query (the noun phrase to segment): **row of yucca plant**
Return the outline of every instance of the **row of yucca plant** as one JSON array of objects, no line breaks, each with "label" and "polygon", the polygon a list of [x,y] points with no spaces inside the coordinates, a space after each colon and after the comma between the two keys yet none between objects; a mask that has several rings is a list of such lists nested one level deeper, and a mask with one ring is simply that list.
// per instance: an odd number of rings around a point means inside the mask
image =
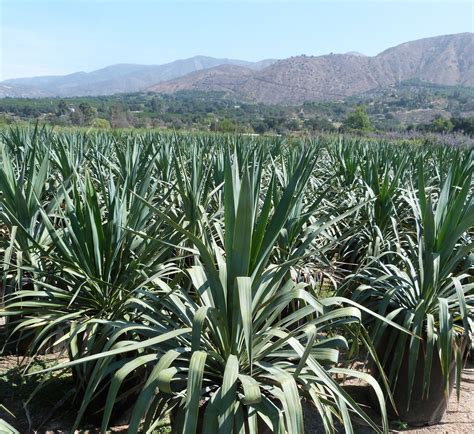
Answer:
[{"label": "row of yucca plant", "polygon": [[[330,138],[294,143],[279,139],[257,139],[234,136],[69,133],[59,134],[37,128],[31,132],[18,129],[4,133],[1,145],[1,224],[5,233],[3,287],[7,325],[6,349],[14,346],[32,356],[52,348],[67,350],[69,362],[53,369],[70,369],[76,382],[77,426],[84,417],[97,416],[105,430],[115,415],[132,404],[129,432],[151,431],[167,416],[176,432],[304,432],[303,401],[312,404],[327,432],[333,431],[337,420],[350,433],[352,414],[357,414],[375,429],[387,430],[386,399],[390,399],[385,374],[393,392],[408,341],[410,387],[413,383],[417,354],[426,348],[425,359],[439,357],[443,367],[444,389],[448,389],[450,360],[454,356],[460,373],[463,343],[468,341],[473,306],[472,265],[467,259],[472,249],[472,150],[433,149]],[[379,428],[334,378],[340,374],[362,378],[372,385],[383,422]],[[361,342],[374,362],[379,383],[366,373],[346,368]],[[388,366],[386,357],[376,351],[382,336],[395,349],[395,365]]]},{"label": "row of yucca plant", "polygon": [[401,419],[413,424],[438,423],[444,414],[451,389],[456,381],[459,398],[461,372],[463,361],[470,348],[474,308],[473,261],[474,242],[472,237],[474,225],[473,173],[474,167],[472,152],[459,159],[451,162],[451,166],[441,181],[441,188],[431,195],[427,189],[425,177],[420,163],[416,189],[408,189],[401,193],[400,202],[409,211],[404,219],[404,225],[395,225],[380,238],[389,238],[396,248],[368,257],[368,262],[364,264],[339,287],[339,292],[368,307],[413,332],[412,336],[387,328],[385,323],[376,322],[370,327],[374,344],[379,348],[380,361],[388,377]]}]

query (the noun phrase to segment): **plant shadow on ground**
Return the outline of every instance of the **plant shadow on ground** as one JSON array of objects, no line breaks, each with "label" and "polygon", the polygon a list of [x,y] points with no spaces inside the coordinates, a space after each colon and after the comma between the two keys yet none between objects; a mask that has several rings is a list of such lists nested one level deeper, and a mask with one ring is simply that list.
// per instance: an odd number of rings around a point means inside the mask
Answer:
[{"label": "plant shadow on ground", "polygon": [[[20,358],[13,356],[1,358],[0,367],[0,401],[11,414],[8,413],[0,408],[0,416],[22,433],[55,429],[55,417],[60,413],[63,427],[65,423],[73,424],[74,419],[74,412],[72,408],[72,398],[74,387],[70,374],[63,374],[53,377],[38,375],[24,375],[26,363]],[[57,363],[56,357],[50,357],[34,361],[28,370],[29,374],[48,368]]]},{"label": "plant shadow on ground", "polygon": [[[67,433],[74,423],[77,411],[78,404],[73,402],[74,394],[74,384],[70,373],[62,373],[53,377],[39,374],[35,375],[25,375],[25,368],[29,360],[14,356],[0,357],[0,402],[5,408],[0,407],[0,419],[3,419],[16,429],[22,434],[29,433],[52,433],[56,432]],[[32,374],[64,361],[59,359],[56,355],[47,355],[32,361],[27,374]],[[101,431],[84,421],[79,432],[95,433]],[[111,429],[116,433],[126,433],[126,426]]]}]

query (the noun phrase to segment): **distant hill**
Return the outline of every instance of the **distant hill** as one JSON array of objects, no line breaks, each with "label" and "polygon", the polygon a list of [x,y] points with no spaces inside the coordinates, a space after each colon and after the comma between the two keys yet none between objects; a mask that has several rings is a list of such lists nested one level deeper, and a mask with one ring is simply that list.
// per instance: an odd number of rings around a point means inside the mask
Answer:
[{"label": "distant hill", "polygon": [[416,79],[436,84],[474,87],[474,33],[462,33],[422,39],[402,44],[386,50],[375,56],[366,56],[357,52],[311,56],[303,55],[277,61],[273,59],[254,62],[198,56],[161,65],[144,65],[122,64],[110,66],[90,73],[80,72],[63,76],[50,76],[7,80],[0,83],[0,97],[85,96],[106,95],[147,91],[165,93],[187,90],[222,92],[237,99],[270,104],[298,104],[307,101],[337,100],[393,85],[402,81]]},{"label": "distant hill", "polygon": [[372,57],[351,53],[345,54],[332,54],[321,56],[298,56],[278,61],[265,68],[255,71],[245,68],[237,69],[220,66],[152,86],[148,90],[156,92],[173,92],[177,90],[198,90],[202,91],[223,90],[234,96],[249,100],[273,104],[297,104],[305,101],[326,100],[335,100],[358,94],[406,80],[419,79],[438,84],[474,86],[474,33],[463,33],[423,39],[402,44],[384,51],[376,56]]},{"label": "distant hill", "polygon": [[0,82],[0,98],[10,97],[13,98],[37,98],[46,97],[50,96],[49,93],[45,92],[38,88],[26,85],[18,84],[11,85],[5,82]]},{"label": "distant hill", "polygon": [[248,81],[253,79],[253,75],[255,71],[247,67],[232,65],[222,65],[215,67],[194,72],[173,80],[163,82],[146,90],[164,93],[172,93],[183,90],[218,91],[222,91],[228,94],[238,94],[243,93],[241,89],[247,85]]},{"label": "distant hill", "polygon": [[258,70],[272,64],[275,60],[269,59],[257,62],[252,62],[230,59],[221,59],[203,56],[195,56],[195,57],[176,61],[161,65],[150,65],[118,64],[88,73],[80,72],[62,76],[51,76],[11,79],[0,82],[0,97],[22,97],[57,96],[63,97],[76,96],[108,95],[118,93],[130,93],[140,91],[160,82],[173,79],[194,72],[222,65],[231,65],[244,66],[252,70]]}]

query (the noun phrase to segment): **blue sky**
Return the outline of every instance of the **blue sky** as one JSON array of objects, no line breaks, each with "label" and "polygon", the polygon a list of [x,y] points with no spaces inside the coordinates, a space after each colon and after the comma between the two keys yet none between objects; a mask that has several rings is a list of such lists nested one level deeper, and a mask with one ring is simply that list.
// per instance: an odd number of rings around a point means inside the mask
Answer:
[{"label": "blue sky", "polygon": [[200,54],[212,56],[256,60],[267,58],[283,58],[298,54],[317,55],[333,52],[359,51],[369,55],[374,55],[386,48],[410,40],[443,34],[474,31],[472,1],[439,1],[433,0],[403,1],[375,0],[317,1],[249,0],[245,1],[141,0],[0,0],[0,79],[37,75],[60,74],[83,70],[89,71],[117,63],[159,64]]}]

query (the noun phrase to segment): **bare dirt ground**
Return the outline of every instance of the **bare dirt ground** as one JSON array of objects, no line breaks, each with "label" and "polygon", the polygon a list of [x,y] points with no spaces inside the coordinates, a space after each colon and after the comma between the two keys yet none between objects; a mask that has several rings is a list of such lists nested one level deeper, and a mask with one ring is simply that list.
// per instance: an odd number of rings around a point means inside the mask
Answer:
[{"label": "bare dirt ground", "polygon": [[[4,418],[22,434],[35,433],[67,434],[74,418],[71,406],[66,402],[61,402],[65,390],[72,385],[69,376],[60,377],[40,391],[33,400],[25,406],[30,395],[38,385],[38,380],[34,380],[35,376],[30,377],[25,381],[20,374],[19,364],[21,359],[14,356],[0,357],[0,403],[9,409],[16,417],[13,417],[0,408],[0,418]],[[428,427],[412,429],[397,429],[396,424],[392,426],[391,433],[418,433],[422,434],[461,433],[474,433],[474,361],[470,360],[463,371],[460,400],[458,401],[454,392],[451,397],[447,413],[440,424]],[[367,404],[369,400],[369,394],[367,385],[350,382],[347,389],[361,405]],[[321,434],[321,425],[316,414],[305,407],[305,424],[307,428],[306,434]],[[47,367],[59,362],[56,354],[41,357],[37,370]],[[355,432],[359,434],[367,434],[374,431],[362,426],[355,426]],[[111,432],[127,433],[125,425],[115,427]],[[81,433],[99,433],[91,425]],[[377,414],[368,406],[367,411],[370,416],[377,420]],[[169,432],[165,430],[160,432]]]}]

